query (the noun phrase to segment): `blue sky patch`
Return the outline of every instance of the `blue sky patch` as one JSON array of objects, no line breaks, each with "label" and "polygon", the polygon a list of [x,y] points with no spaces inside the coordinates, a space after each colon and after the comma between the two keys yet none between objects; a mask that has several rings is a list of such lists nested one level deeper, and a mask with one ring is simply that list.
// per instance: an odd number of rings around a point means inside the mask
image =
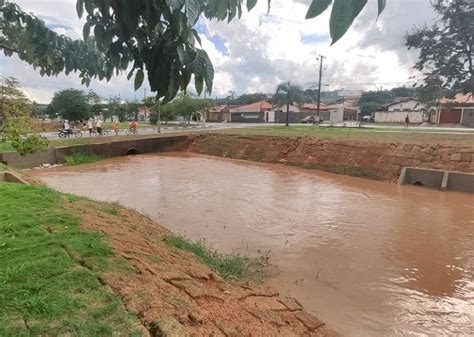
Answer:
[{"label": "blue sky patch", "polygon": [[207,38],[209,40],[213,43],[217,50],[224,55],[229,55],[229,51],[225,44],[227,41],[217,34],[212,36],[210,34],[206,27],[200,23],[198,23],[195,27],[198,33],[204,34]]},{"label": "blue sky patch", "polygon": [[311,45],[312,44],[324,43],[328,41],[329,41],[329,35],[327,34],[320,35],[316,34],[302,34],[301,39],[302,43],[305,44]]}]

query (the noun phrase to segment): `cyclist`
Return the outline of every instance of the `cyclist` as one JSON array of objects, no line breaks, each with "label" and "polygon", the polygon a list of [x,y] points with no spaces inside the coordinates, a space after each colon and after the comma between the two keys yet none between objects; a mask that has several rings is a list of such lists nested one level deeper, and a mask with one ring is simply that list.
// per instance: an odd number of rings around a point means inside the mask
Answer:
[{"label": "cyclist", "polygon": [[137,129],[137,124],[134,118],[130,124],[130,132],[132,133],[136,133]]}]

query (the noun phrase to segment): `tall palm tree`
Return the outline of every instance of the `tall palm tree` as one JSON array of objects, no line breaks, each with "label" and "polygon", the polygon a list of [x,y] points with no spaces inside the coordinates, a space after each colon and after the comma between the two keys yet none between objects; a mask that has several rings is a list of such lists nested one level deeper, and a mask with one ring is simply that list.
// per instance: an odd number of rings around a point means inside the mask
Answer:
[{"label": "tall palm tree", "polygon": [[289,81],[286,83],[282,83],[277,87],[276,92],[273,99],[275,104],[281,105],[286,104],[287,108],[286,115],[286,121],[285,125],[289,127],[289,109],[290,105],[296,103],[300,105],[304,103],[304,93],[301,87],[295,85],[291,85]]}]

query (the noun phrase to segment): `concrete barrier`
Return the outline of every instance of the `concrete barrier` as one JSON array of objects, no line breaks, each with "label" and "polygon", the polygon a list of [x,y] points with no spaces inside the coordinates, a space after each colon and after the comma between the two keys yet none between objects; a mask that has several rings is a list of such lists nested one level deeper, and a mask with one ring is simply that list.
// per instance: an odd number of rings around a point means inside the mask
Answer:
[{"label": "concrete barrier", "polygon": [[24,184],[29,184],[19,176],[11,172],[7,171],[2,171],[4,172],[0,172],[0,182],[2,181],[6,182]]},{"label": "concrete barrier", "polygon": [[93,153],[108,158],[136,154],[151,153],[169,151],[181,151],[186,149],[188,136],[169,136],[167,137],[162,137],[139,139],[134,140],[114,141],[106,143],[85,144],[51,148],[47,150],[30,155],[22,156],[15,152],[8,152],[0,153],[0,162],[19,169],[24,169],[36,167],[45,164],[58,164],[63,163],[66,156],[74,152],[80,152]]},{"label": "concrete barrier", "polygon": [[421,168],[405,167],[402,170],[398,183],[401,185],[407,184],[424,186],[444,191],[457,191],[469,193],[474,193],[474,173],[453,172]]}]

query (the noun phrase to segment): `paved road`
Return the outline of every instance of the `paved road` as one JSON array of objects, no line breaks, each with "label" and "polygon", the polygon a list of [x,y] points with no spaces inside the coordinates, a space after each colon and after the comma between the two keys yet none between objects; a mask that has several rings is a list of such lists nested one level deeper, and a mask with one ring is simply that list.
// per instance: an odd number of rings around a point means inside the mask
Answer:
[{"label": "paved road", "polygon": [[[161,126],[161,133],[173,133],[187,131],[185,132],[195,131],[223,129],[248,127],[257,126],[263,126],[266,124],[248,123],[207,123],[205,124],[192,124],[184,128],[183,127],[165,126]],[[151,127],[149,128],[140,128],[138,134],[141,135],[150,135],[159,133],[157,127]],[[45,132],[40,134],[48,139],[59,139],[58,132]],[[89,138],[89,131],[82,131],[82,138]],[[119,135],[126,135],[126,129],[119,129]],[[109,132],[109,136],[115,135],[113,132]],[[73,138],[75,136],[70,136]]]},{"label": "paved road", "polygon": [[[375,132],[401,132],[422,133],[445,134],[472,134],[474,137],[474,128],[458,127],[440,127],[418,126],[410,126],[408,130],[405,130],[403,126],[392,126],[368,124],[365,124],[360,127]],[[162,126],[161,131],[163,133],[173,133],[186,131],[187,132],[207,130],[230,129],[237,128],[260,127],[266,127],[275,126],[275,124],[255,123],[208,123],[204,124],[192,124],[186,128],[170,126]],[[157,127],[152,128],[143,128],[139,129],[139,135],[146,135],[157,134]],[[58,139],[58,132],[49,132],[47,133],[41,133],[41,135],[49,139]],[[316,127],[311,124],[298,124],[298,126],[311,127]],[[118,135],[125,135],[126,129],[121,129]],[[82,137],[89,138],[89,133],[84,131]]]}]

